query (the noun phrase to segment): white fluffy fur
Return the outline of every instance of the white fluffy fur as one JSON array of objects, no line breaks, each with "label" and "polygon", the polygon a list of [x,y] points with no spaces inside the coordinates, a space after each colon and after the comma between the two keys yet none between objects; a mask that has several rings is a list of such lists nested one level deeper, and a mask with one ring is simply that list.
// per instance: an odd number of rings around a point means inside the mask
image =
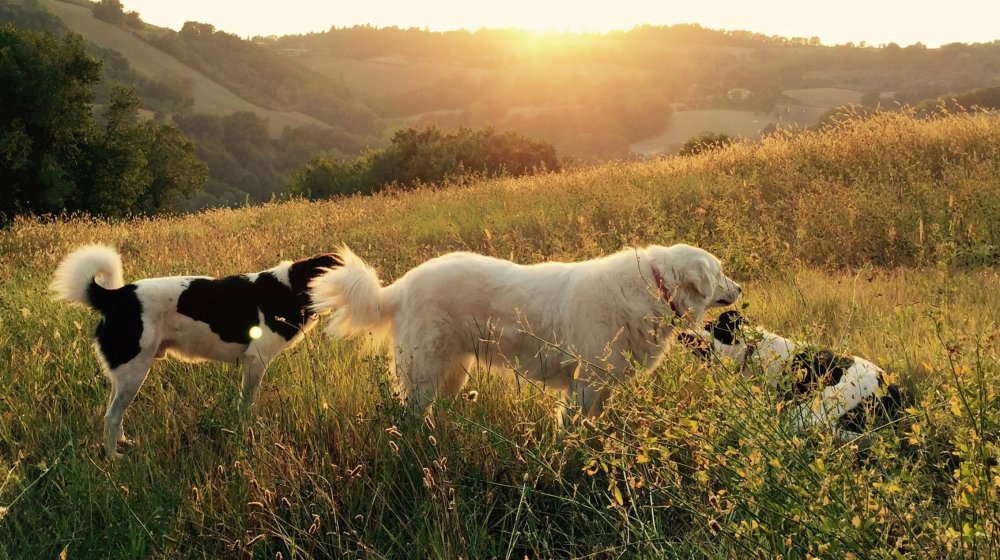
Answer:
[{"label": "white fluffy fur", "polygon": [[55,299],[67,301],[79,305],[87,305],[87,287],[92,279],[96,279],[97,283],[107,289],[117,289],[124,285],[122,260],[114,248],[99,244],[92,244],[80,248],[64,259],[56,270],[50,288],[55,294]]},{"label": "white fluffy fur", "polygon": [[[376,272],[346,247],[338,251],[344,266],[330,270],[311,283],[314,311],[334,311],[329,332],[341,337],[369,333],[387,335],[402,395],[413,412],[424,411],[434,397],[454,395],[463,387],[474,364],[500,364],[516,370],[521,376],[555,390],[572,392],[586,415],[599,415],[613,385],[633,373],[635,363],[655,369],[670,338],[673,314],[698,321],[707,307],[732,304],[739,296],[740,287],[723,274],[718,260],[707,251],[685,245],[629,249],[601,258],[579,263],[548,262],[529,266],[468,252],[452,253],[424,262],[387,287],[381,287]],[[662,279],[662,293],[656,275]]]}]

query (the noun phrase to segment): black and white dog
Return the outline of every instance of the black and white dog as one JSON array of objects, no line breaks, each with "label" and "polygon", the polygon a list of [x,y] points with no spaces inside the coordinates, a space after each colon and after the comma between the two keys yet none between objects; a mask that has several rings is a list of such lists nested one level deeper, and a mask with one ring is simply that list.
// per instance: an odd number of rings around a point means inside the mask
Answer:
[{"label": "black and white dog", "polygon": [[154,360],[172,355],[187,361],[215,360],[242,364],[242,410],[247,411],[255,399],[258,386],[270,361],[281,352],[295,344],[316,323],[307,289],[308,283],[322,272],[341,263],[335,255],[323,254],[295,262],[287,261],[265,271],[219,278],[184,276],[149,278],[125,285],[120,255],[112,247],[94,244],[80,248],[65,258],[56,270],[51,286],[56,299],[89,306],[103,314],[95,335],[95,349],[112,383],[112,389],[104,419],[106,451],[110,457],[118,459],[117,442],[125,440],[122,430],[122,416],[141,386]]},{"label": "black and white dog", "polygon": [[729,310],[720,315],[718,319],[706,323],[702,333],[684,332],[679,334],[680,341],[706,360],[715,357],[731,358],[739,364],[743,372],[762,374],[773,390],[784,390],[786,398],[798,404],[792,409],[791,421],[794,430],[817,426],[828,426],[843,441],[859,439],[862,432],[897,420],[908,399],[904,389],[886,381],[884,371],[873,363],[857,356],[843,356],[777,335],[762,329],[745,329],[743,316],[739,311]]}]

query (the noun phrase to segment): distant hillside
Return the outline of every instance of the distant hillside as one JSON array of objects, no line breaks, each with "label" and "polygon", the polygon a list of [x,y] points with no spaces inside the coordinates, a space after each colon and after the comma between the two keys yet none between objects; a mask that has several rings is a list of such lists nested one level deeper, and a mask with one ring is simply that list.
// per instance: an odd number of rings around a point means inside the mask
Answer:
[{"label": "distant hillside", "polygon": [[[0,7],[33,7],[29,28],[49,31],[61,24],[92,42],[105,67],[104,100],[111,83],[133,85],[149,111],[173,120],[197,144],[199,157],[209,164],[209,181],[205,192],[191,203],[191,208],[268,200],[287,186],[289,176],[315,156],[351,160],[369,148],[384,148],[397,129],[435,126],[447,132],[463,127],[509,129],[555,146],[560,156],[583,162],[672,154],[687,140],[705,131],[756,140],[778,125],[799,129],[814,126],[826,115],[844,104],[860,104],[867,109],[921,101],[1000,86],[1000,42],[929,49],[919,44],[907,46],[821,45],[818,39],[771,37],[751,32],[710,30],[697,25],[647,26],[604,34],[576,33],[542,34],[516,30],[432,32],[416,29],[353,27],[303,35],[244,39],[204,22],[188,22],[178,31],[151,26],[113,0],[103,0],[96,19],[93,2],[71,0],[0,0]],[[40,16],[38,4],[59,18]]]},{"label": "distant hillside", "polygon": [[268,119],[269,131],[277,137],[284,128],[311,125],[323,128],[331,128],[328,124],[300,112],[278,111],[268,109],[247,101],[220,84],[161,50],[138,38],[134,34],[94,18],[89,8],[56,0],[40,0],[41,3],[53,11],[67,27],[95,44],[124,54],[134,70],[154,80],[185,81],[190,82],[190,94],[194,101],[192,111],[215,115],[225,115],[240,111],[250,111]]},{"label": "distant hillside", "polygon": [[846,103],[914,103],[946,94],[1000,85],[1000,42],[972,45],[954,44],[931,50],[922,45],[873,47],[864,45],[823,46],[816,39],[771,37],[744,31],[717,31],[692,24],[663,27],[641,26],[629,31],[600,34],[543,34],[514,30],[457,31],[440,33],[411,29],[358,27],[332,29],[327,32],[260,40],[316,71],[368,96],[370,105],[397,123],[430,123],[445,127],[486,124],[512,128],[554,143],[563,154],[596,158],[669,152],[693,134],[709,130],[753,138],[775,123],[805,127],[815,125],[826,111]]}]

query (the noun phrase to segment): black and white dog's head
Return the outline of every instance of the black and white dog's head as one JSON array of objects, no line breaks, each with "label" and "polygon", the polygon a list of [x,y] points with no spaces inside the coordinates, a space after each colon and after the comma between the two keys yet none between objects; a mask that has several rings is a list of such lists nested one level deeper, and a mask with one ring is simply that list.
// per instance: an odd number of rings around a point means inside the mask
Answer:
[{"label": "black and white dog's head", "polygon": [[744,324],[745,320],[743,314],[736,310],[727,310],[714,320],[706,322],[701,331],[684,331],[678,334],[679,341],[697,355],[705,359],[709,359],[713,356],[731,358],[735,360],[744,359],[748,346],[745,341]]},{"label": "black and white dog's head", "polygon": [[[860,357],[844,355],[786,338],[762,329],[747,327],[745,318],[740,312],[732,310],[707,323],[700,332],[686,331],[678,335],[680,341],[702,359],[729,358],[739,363],[742,372],[763,374],[769,386],[788,400],[800,402],[792,416],[798,428],[810,425],[834,424],[841,437],[849,438],[874,425],[870,421],[878,418],[883,425],[898,416],[908,400],[902,388],[886,381],[884,371],[873,363]],[[822,406],[815,406],[811,401],[817,394]]]},{"label": "black and white dog's head", "polygon": [[322,253],[311,257],[293,262],[289,267],[288,272],[289,283],[292,291],[298,295],[306,295],[308,298],[308,286],[311,281],[327,270],[341,265],[342,262],[336,254],[330,253]]}]

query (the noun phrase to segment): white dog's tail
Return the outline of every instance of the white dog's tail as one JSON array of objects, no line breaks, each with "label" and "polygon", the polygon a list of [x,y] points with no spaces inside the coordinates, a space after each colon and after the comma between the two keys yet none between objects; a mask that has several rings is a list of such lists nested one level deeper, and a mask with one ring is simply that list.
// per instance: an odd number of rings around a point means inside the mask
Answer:
[{"label": "white dog's tail", "polygon": [[120,255],[113,247],[93,243],[83,247],[68,255],[56,269],[50,288],[55,294],[54,299],[92,307],[103,311],[103,295],[109,290],[115,290],[124,286],[123,269]]},{"label": "white dog's tail", "polygon": [[335,252],[343,264],[327,271],[310,282],[310,295],[313,311],[319,313],[332,311],[332,317],[327,332],[337,337],[355,337],[361,335],[371,335],[377,345],[388,340],[396,305],[386,297],[386,289],[382,287],[376,271],[344,245]]}]

